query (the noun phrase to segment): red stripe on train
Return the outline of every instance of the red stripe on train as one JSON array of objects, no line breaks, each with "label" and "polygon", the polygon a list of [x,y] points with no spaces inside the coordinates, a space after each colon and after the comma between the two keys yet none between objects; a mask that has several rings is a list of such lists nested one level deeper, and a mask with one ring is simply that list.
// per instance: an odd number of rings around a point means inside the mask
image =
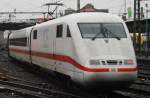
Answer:
[{"label": "red stripe on train", "polygon": [[[41,52],[33,51],[30,53],[34,56],[43,57],[44,58],[56,60],[65,62],[69,63],[73,65],[77,68],[84,71],[91,72],[109,72],[109,68],[90,68],[83,66],[74,60],[72,58],[68,56],[55,54]],[[130,72],[137,71],[137,68],[118,68],[118,72]],[[10,51],[21,53],[29,55],[29,51],[27,50],[18,49],[14,48],[10,48]]]},{"label": "red stripe on train", "polygon": [[137,67],[135,68],[118,68],[118,72],[130,72],[137,71]]}]

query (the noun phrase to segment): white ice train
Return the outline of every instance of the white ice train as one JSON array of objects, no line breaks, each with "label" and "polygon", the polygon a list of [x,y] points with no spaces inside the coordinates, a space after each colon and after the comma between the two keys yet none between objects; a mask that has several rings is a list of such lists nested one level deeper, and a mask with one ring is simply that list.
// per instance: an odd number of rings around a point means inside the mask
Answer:
[{"label": "white ice train", "polygon": [[9,55],[12,57],[22,61],[37,65],[45,69],[52,70],[50,71],[58,72],[66,76],[70,77],[71,80],[86,87],[94,87],[109,86],[107,87],[113,86],[115,87],[128,85],[134,81],[137,77],[137,66],[136,59],[131,39],[127,28],[123,20],[116,16],[106,13],[87,12],[89,13],[78,13],[66,16],[43,23],[34,26],[19,30],[14,31],[10,34],[9,39]]}]

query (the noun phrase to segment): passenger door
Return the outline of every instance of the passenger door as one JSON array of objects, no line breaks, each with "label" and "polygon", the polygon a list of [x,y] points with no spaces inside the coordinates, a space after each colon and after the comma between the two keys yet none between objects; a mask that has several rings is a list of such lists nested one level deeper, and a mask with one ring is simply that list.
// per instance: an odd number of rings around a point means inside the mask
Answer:
[{"label": "passenger door", "polygon": [[56,58],[56,62],[55,63],[56,67],[55,70],[59,72],[62,72],[63,67],[63,63],[62,59],[63,61],[64,51],[64,46],[65,48],[64,39],[63,35],[64,36],[63,34],[64,30],[64,25],[62,24],[58,24],[60,25],[56,25],[56,37],[54,47],[55,47],[54,50],[54,58]]},{"label": "passenger door", "polygon": [[56,71],[66,75],[72,76],[74,71],[74,67],[71,65],[69,61],[71,60],[71,55],[72,57],[73,51],[72,40],[69,28],[67,24],[59,24],[61,25],[57,25],[56,29],[57,27],[56,33],[57,31],[56,35],[55,46],[55,54],[57,55],[54,55],[54,58],[56,58],[56,69],[55,69]]},{"label": "passenger door", "polygon": [[46,26],[44,27],[36,28],[35,27],[31,33],[31,55],[32,63],[40,66],[41,67],[45,68],[46,69],[54,70],[55,68],[55,61],[53,57],[54,57],[54,42],[55,36],[54,38],[55,33],[55,29],[54,27]]}]

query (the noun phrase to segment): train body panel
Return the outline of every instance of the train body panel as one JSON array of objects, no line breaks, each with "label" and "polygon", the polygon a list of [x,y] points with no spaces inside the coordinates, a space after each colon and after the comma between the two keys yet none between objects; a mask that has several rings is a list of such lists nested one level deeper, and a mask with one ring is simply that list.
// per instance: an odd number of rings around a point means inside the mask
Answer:
[{"label": "train body panel", "polygon": [[[119,82],[123,81],[127,83],[132,82],[136,79],[137,75],[137,65],[134,51],[130,36],[127,28],[125,24],[121,19],[116,16],[110,14],[102,13],[80,13],[76,14],[70,15],[57,19],[56,19],[24,29],[23,30],[15,31],[10,35],[9,50],[10,56],[15,57],[20,60],[20,58],[27,62],[35,64],[41,67],[55,71],[66,75],[70,77],[73,81],[85,86],[92,86],[98,83],[102,84],[105,82]],[[28,38],[23,40],[27,43],[24,45],[19,45],[13,44],[12,40],[17,40],[17,38],[22,36],[22,38],[26,37]]]},{"label": "train body panel", "polygon": [[55,68],[54,61],[48,58],[48,56],[49,54],[52,59],[53,57],[53,55],[52,55],[54,51],[54,43],[53,39],[54,41],[54,36],[53,29],[49,29],[52,27],[48,26],[50,27],[41,26],[43,27],[34,27],[33,32],[31,34],[31,51],[32,63],[40,66],[44,68],[48,68],[54,70]]},{"label": "train body panel", "polygon": [[[30,32],[32,28],[33,27],[29,27],[29,28],[21,30],[13,31],[13,34],[10,34],[9,39],[9,55],[13,57],[22,61],[29,62],[30,62],[29,47],[30,45],[29,40]],[[22,54],[20,54],[20,52],[25,52]]]}]

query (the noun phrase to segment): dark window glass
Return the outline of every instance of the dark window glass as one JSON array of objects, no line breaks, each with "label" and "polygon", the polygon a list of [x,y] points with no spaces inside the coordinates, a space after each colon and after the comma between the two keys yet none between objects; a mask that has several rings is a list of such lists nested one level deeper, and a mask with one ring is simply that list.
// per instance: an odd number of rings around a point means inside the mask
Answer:
[{"label": "dark window glass", "polygon": [[37,30],[34,30],[33,33],[33,39],[37,39]]},{"label": "dark window glass", "polygon": [[118,37],[121,38],[125,38],[127,37],[126,34],[124,27],[122,23],[78,23],[79,28],[82,36],[84,38],[92,38],[96,36],[98,38],[114,38]]},{"label": "dark window glass", "polygon": [[67,37],[71,37],[71,35],[70,30],[68,25],[67,27]]},{"label": "dark window glass", "polygon": [[27,46],[27,38],[26,37],[24,38],[18,38],[10,39],[10,45],[19,46]]},{"label": "dark window glass", "polygon": [[57,25],[57,33],[56,37],[62,37],[63,27],[62,25]]}]

